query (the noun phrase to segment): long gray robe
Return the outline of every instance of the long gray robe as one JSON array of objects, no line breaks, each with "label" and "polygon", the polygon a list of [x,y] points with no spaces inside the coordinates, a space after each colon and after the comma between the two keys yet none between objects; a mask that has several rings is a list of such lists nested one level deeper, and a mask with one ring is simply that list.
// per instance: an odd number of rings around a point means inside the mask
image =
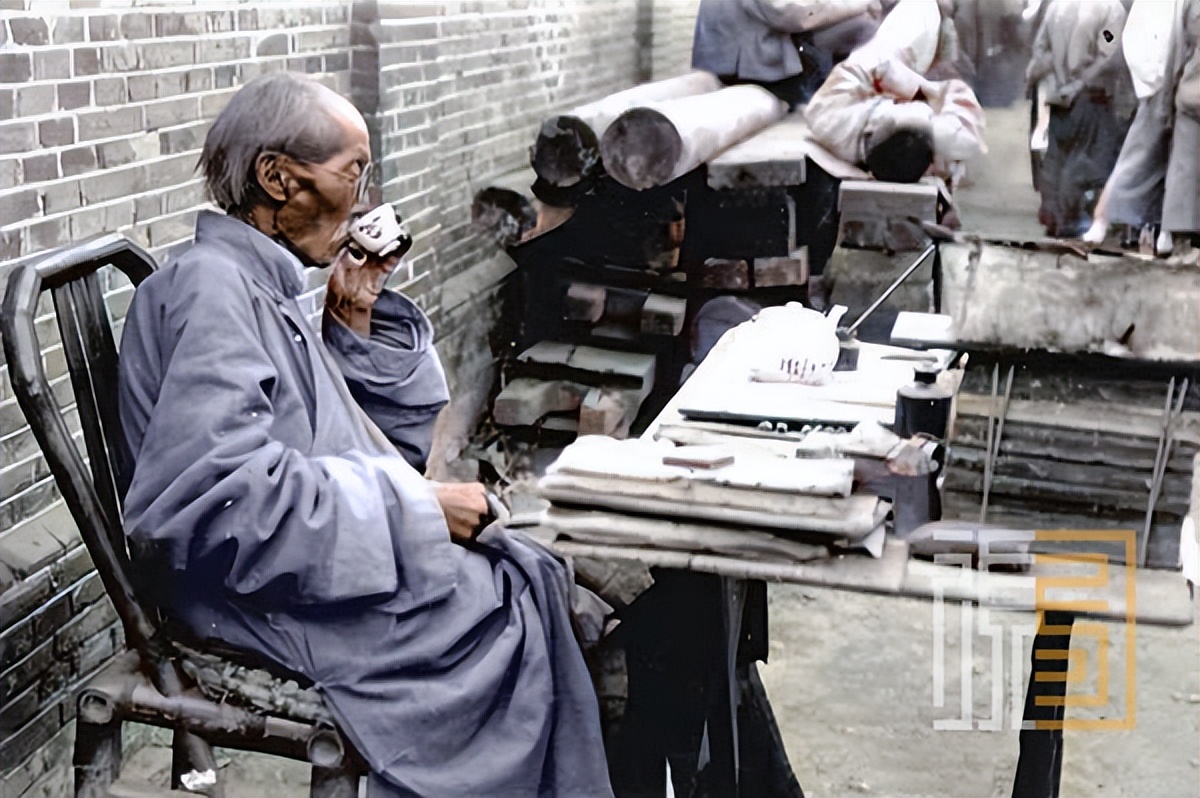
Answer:
[{"label": "long gray robe", "polygon": [[298,261],[283,248],[242,221],[202,212],[192,248],[139,286],[128,315],[121,347],[120,404],[125,437],[136,462],[125,497],[125,520],[133,551],[165,606],[196,633],[256,652],[311,678],[372,770],[372,795],[435,796],[610,796],[595,696],[568,618],[570,585],[562,565],[548,553],[493,524],[471,550],[452,543],[432,488],[419,472],[428,449],[432,419],[448,397],[427,318],[409,300],[387,291],[374,308],[371,339],[362,339],[335,321],[325,323],[325,342],[310,328],[295,298],[304,287]]}]

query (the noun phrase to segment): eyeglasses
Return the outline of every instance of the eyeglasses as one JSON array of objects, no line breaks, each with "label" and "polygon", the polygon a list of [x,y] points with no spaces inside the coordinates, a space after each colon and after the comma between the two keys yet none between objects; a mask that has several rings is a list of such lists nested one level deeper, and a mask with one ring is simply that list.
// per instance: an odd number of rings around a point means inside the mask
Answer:
[{"label": "eyeglasses", "polygon": [[355,176],[314,163],[305,161],[305,165],[311,168],[319,170],[341,178],[354,181],[354,187],[356,203],[362,204],[367,202],[369,198],[370,183],[375,167],[374,162],[369,162],[363,166],[359,174]]}]

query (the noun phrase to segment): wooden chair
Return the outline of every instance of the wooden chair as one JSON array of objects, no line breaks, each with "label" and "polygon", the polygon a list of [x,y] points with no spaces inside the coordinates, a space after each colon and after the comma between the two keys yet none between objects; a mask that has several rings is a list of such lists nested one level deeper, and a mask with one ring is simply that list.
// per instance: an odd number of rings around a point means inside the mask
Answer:
[{"label": "wooden chair", "polygon": [[[312,763],[312,798],[353,798],[366,768],[335,724],[310,682],[245,653],[218,649],[211,641],[183,644],[157,607],[140,595],[125,539],[117,479],[129,457],[120,431],[117,404],[118,355],[100,283],[100,268],[115,266],[136,286],[157,267],[149,255],[119,235],[108,235],[16,267],[8,278],[0,324],[13,389],[119,617],[128,648],[79,692],[74,764],[76,798],[147,794],[119,782],[122,722],[127,720],[173,729],[172,787],[203,785],[217,774],[211,745],[272,754]],[[76,445],[44,369],[34,320],[43,291],[51,294],[81,425],[87,461]],[[216,797],[224,794],[220,782],[200,789]]]}]

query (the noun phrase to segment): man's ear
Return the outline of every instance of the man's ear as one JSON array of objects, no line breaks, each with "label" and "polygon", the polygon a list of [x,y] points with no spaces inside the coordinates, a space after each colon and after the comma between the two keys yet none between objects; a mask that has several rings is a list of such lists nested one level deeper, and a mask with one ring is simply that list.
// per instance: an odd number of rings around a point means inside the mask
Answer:
[{"label": "man's ear", "polygon": [[263,191],[274,200],[281,202],[285,202],[289,199],[287,185],[291,179],[291,175],[287,173],[287,161],[277,153],[269,152],[259,153],[256,160],[255,167],[256,178]]}]

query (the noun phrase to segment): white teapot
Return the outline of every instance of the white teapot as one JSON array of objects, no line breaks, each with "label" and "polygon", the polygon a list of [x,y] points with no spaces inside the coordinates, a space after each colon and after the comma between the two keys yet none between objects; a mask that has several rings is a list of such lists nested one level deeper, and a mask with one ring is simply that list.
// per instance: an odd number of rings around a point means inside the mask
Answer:
[{"label": "white teapot", "polygon": [[763,382],[794,382],[810,385],[823,385],[829,381],[839,356],[839,344],[836,332],[839,321],[848,308],[840,305],[834,305],[826,316],[795,301],[785,305],[764,308],[748,323],[743,339],[752,380]]}]

